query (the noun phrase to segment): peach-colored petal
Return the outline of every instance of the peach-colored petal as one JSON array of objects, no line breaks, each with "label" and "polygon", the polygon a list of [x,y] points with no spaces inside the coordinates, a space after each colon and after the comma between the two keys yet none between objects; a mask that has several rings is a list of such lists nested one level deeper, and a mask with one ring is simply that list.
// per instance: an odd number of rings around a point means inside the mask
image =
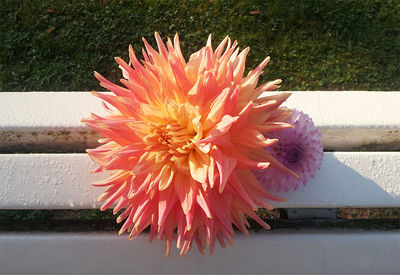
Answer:
[{"label": "peach-colored petal", "polygon": [[107,188],[99,198],[103,203],[101,211],[114,205],[114,214],[119,212],[118,223],[124,221],[119,233],[129,232],[129,239],[135,238],[148,226],[150,242],[156,237],[165,242],[167,257],[174,241],[183,257],[195,242],[202,254],[208,243],[211,255],[217,242],[222,246],[233,245],[234,225],[247,235],[248,216],[267,229],[268,225],[255,214],[258,207],[273,208],[266,200],[279,201],[283,200],[268,193],[256,179],[250,170],[266,170],[270,165],[290,174],[294,174],[262,148],[276,142],[273,138],[266,139],[263,133],[293,126],[284,122],[291,116],[291,111],[280,106],[290,94],[274,94],[258,99],[259,94],[279,87],[280,80],[275,80],[257,87],[258,78],[269,61],[269,56],[256,68],[244,76],[246,59],[250,48],[240,51],[237,42],[226,37],[214,51],[210,34],[206,46],[191,55],[187,62],[183,56],[177,34],[172,41],[169,37],[165,46],[159,33],[155,33],[156,50],[144,39],[143,62],[138,59],[131,45],[129,48],[129,62],[115,58],[122,72],[121,86],[112,83],[95,71],[95,77],[100,81],[100,85],[113,94],[92,92],[102,100],[109,114],[103,117],[92,114],[91,118],[83,119],[84,123],[105,137],[98,148],[88,150],[88,155],[100,166],[95,172],[106,170],[113,171],[109,178],[92,184]]},{"label": "peach-colored petal", "polygon": [[207,178],[208,169],[209,163],[209,155],[205,154],[199,150],[200,151],[191,151],[189,155],[189,163],[190,173],[193,179],[201,183],[205,183]]}]

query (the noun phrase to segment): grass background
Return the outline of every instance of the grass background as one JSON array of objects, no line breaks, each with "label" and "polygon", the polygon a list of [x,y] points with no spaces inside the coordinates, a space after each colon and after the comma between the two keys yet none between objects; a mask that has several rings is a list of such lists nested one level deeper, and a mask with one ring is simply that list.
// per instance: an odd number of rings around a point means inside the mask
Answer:
[{"label": "grass background", "polygon": [[227,35],[239,41],[240,48],[251,46],[247,67],[254,67],[269,54],[272,59],[261,81],[279,78],[284,79],[282,90],[400,90],[400,0],[313,0],[295,1],[291,0],[207,1],[124,1],[90,0],[61,1],[57,0],[35,1],[1,0],[0,9],[0,91],[54,90],[59,91],[101,89],[92,74],[95,69],[116,83],[122,75],[113,59],[117,55],[127,60],[127,48],[130,43],[139,53],[143,45],[140,37],[145,37],[154,46],[153,32],[158,30],[163,38],[179,33],[185,58],[205,44],[208,34],[213,33],[214,45]]}]

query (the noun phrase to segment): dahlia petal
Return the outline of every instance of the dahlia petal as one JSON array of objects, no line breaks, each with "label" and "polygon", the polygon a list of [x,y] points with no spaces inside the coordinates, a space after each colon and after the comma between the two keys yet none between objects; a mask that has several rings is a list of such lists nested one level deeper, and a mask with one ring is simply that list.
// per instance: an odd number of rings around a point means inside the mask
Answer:
[{"label": "dahlia petal", "polygon": [[113,140],[117,141],[118,144],[122,146],[126,146],[130,144],[133,141],[128,139],[127,139],[120,135],[119,134],[119,133],[106,128],[106,125],[103,123],[99,123],[101,122],[94,123],[91,121],[86,121],[82,120],[87,126],[100,133],[104,136]]},{"label": "dahlia petal", "polygon": [[254,210],[252,211],[257,211],[257,206],[251,198],[248,193],[242,185],[238,179],[234,174],[231,178],[230,176],[230,186],[239,197],[243,199],[242,200],[248,204],[248,206],[252,208]]},{"label": "dahlia petal", "polygon": [[[265,190],[250,170],[272,171],[264,174],[275,178],[273,171],[280,169],[287,173],[292,171],[264,150],[277,144],[274,136],[263,137],[278,130],[292,127],[287,121],[292,115],[292,111],[279,106],[289,95],[273,95],[260,99],[256,98],[263,92],[277,88],[280,80],[272,81],[256,88],[259,77],[270,58],[265,59],[257,68],[244,77],[245,63],[249,48],[240,51],[237,42],[226,37],[214,51],[210,34],[205,46],[185,61],[180,48],[178,35],[164,43],[159,34],[155,33],[158,52],[144,39],[143,61],[139,61],[130,44],[129,49],[129,62],[116,58],[123,75],[121,82],[125,87],[115,85],[96,72],[95,76],[103,87],[115,94],[92,93],[112,107],[105,106],[109,115],[102,117],[92,114],[92,118],[81,120],[105,137],[98,148],[87,151],[89,155],[100,166],[95,172],[106,170],[114,171],[108,178],[92,185],[106,187],[105,192],[98,199],[104,202],[101,211],[115,204],[113,213],[122,212],[117,219],[117,223],[124,222],[119,233],[130,232],[129,239],[136,238],[146,227],[150,227],[150,243],[156,236],[165,242],[166,257],[170,255],[173,240],[183,257],[195,243],[202,254],[208,244],[212,254],[217,241],[224,247],[226,241],[233,246],[234,225],[247,235],[249,224],[246,217],[251,217],[264,227],[269,228],[254,212],[259,207],[272,208],[271,204],[263,200],[283,201]],[[300,169],[307,176],[313,174],[310,166],[306,165]],[[281,179],[293,179],[290,173]],[[309,159],[319,159],[311,155]]]},{"label": "dahlia petal", "polygon": [[138,175],[131,178],[131,185],[130,189],[128,193],[128,198],[131,199],[132,199],[139,196],[139,194],[143,193],[147,190],[150,183],[152,179],[152,175],[150,174],[141,174],[143,175]]},{"label": "dahlia petal", "polygon": [[261,75],[263,68],[267,65],[270,60],[270,57],[266,57],[263,61],[255,70],[249,72],[248,76],[242,80],[242,82],[240,86],[240,101],[247,102],[252,98],[255,92],[255,88],[257,84],[259,76]]},{"label": "dahlia petal", "polygon": [[229,115],[224,115],[219,123],[218,122],[210,132],[207,137],[199,141],[199,143],[206,143],[214,141],[216,139],[227,132],[228,132],[232,125],[237,121],[239,117],[233,117]]},{"label": "dahlia petal", "polygon": [[286,123],[278,122],[268,122],[261,125],[256,126],[255,128],[262,133],[265,133],[270,131],[274,131],[282,129],[293,128],[294,126],[294,125]]},{"label": "dahlia petal", "polygon": [[210,107],[210,111],[207,116],[207,117],[203,123],[203,130],[207,130],[214,126],[218,120],[219,121],[222,117],[223,113],[223,107],[228,97],[230,92],[230,88],[225,88],[221,93],[214,101],[211,105]]},{"label": "dahlia petal", "polygon": [[149,205],[151,201],[147,198],[144,198],[137,208],[136,207],[136,211],[133,211],[134,213],[132,220],[132,223],[140,226],[140,222],[136,223],[141,216],[148,210],[147,205]]},{"label": "dahlia petal", "polygon": [[100,74],[99,73],[95,71],[94,74],[94,75],[100,82],[101,86],[111,91],[118,96],[131,97],[132,97],[129,90],[115,84],[109,81]]},{"label": "dahlia petal", "polygon": [[[280,106],[283,102],[282,100],[286,100],[290,95],[291,94],[283,94],[281,98],[279,99],[273,99],[269,102],[271,103],[259,105],[261,106],[257,109],[253,109],[255,110],[251,113],[251,117],[250,119],[256,124],[260,124],[268,120],[273,120],[273,118],[270,113],[266,111],[268,111],[272,110]],[[278,114],[281,115],[283,114]]]},{"label": "dahlia petal", "polygon": [[216,94],[215,93],[218,89],[218,83],[215,75],[214,72],[212,72],[206,71],[205,73],[204,71],[204,76],[202,79],[201,94],[202,92],[203,100],[201,101],[197,101],[197,104],[200,104],[200,106],[205,107],[201,105],[205,104],[203,103],[207,103],[214,98]]},{"label": "dahlia petal", "polygon": [[168,57],[168,52],[158,32],[155,32],[155,37],[159,51],[162,56],[167,59]]},{"label": "dahlia petal", "polygon": [[200,151],[191,151],[189,155],[189,163],[190,173],[193,179],[201,183],[205,183],[208,174],[209,156],[205,154],[199,150]]},{"label": "dahlia petal", "polygon": [[215,162],[219,172],[219,180],[220,178],[219,187],[219,192],[222,193],[232,172],[236,166],[238,161],[234,158],[230,158],[232,157],[225,156],[218,150],[213,150],[212,154],[215,160]]},{"label": "dahlia petal", "polygon": [[208,181],[210,185],[211,189],[212,188],[214,187],[215,179],[215,172],[214,174],[215,168],[214,170],[215,166],[215,160],[212,155],[211,157],[210,155],[210,162],[208,170]]},{"label": "dahlia petal", "polygon": [[197,102],[201,103],[202,105],[204,97],[202,92],[202,87],[203,79],[202,74],[196,81],[196,82],[193,87],[189,90],[188,95],[188,96],[190,103],[194,104]]},{"label": "dahlia petal", "polygon": [[244,73],[245,69],[245,63],[247,55],[250,49],[249,46],[242,51],[238,57],[238,63],[234,71],[233,76],[234,74],[234,79],[241,79]]},{"label": "dahlia petal", "polygon": [[204,49],[203,47],[204,52],[202,55],[201,63],[200,64],[199,71],[200,73],[204,73],[204,72],[213,68],[212,53],[212,52],[209,47],[205,47]]},{"label": "dahlia petal", "polygon": [[196,198],[197,202],[207,216],[207,217],[211,219],[212,218],[212,214],[210,208],[209,210],[209,205],[206,200],[202,192],[200,191],[199,191]]},{"label": "dahlia petal", "polygon": [[[127,208],[124,213],[124,217],[121,213],[120,217],[122,217],[118,219],[117,222],[126,219],[124,223],[120,229],[119,231],[119,235],[120,235],[127,231],[129,227],[130,226],[132,225],[132,221],[134,216],[134,208],[132,207],[128,208]],[[125,213],[126,211],[126,215]]]},{"label": "dahlia petal", "polygon": [[133,82],[124,79],[120,79],[121,83],[124,84],[135,97],[136,100],[144,103],[148,103],[148,97],[144,88],[137,84]]},{"label": "dahlia petal", "polygon": [[196,205],[193,205],[193,206],[188,212],[185,216],[186,225],[185,227],[184,238],[191,241],[191,240],[195,231],[196,230],[192,230],[193,225],[196,215],[195,216],[196,209]]},{"label": "dahlia petal", "polygon": [[263,92],[275,90],[275,89],[280,88],[279,84],[283,81],[281,79],[277,79],[273,81],[271,81],[269,82],[263,85],[262,85],[256,89],[253,95],[250,99],[250,100],[254,100],[258,98]]},{"label": "dahlia petal", "polygon": [[[137,58],[132,46],[133,45],[129,45],[129,60],[138,75],[138,78],[140,73],[144,73],[145,69],[144,68]],[[145,42],[145,46],[146,44],[148,42]],[[151,57],[150,53],[149,56],[150,57]]]},{"label": "dahlia petal", "polygon": [[193,205],[195,198],[196,194],[195,193],[197,189],[193,180],[189,180],[189,182],[187,182],[187,180],[185,176],[178,172],[175,176],[175,189],[179,199],[180,200],[183,212],[187,215],[191,209]]},{"label": "dahlia petal", "polygon": [[278,105],[280,105],[292,94],[290,93],[279,93],[281,94],[277,94],[264,97],[254,100],[254,102],[262,104],[262,103],[271,101],[272,100],[276,101]]},{"label": "dahlia petal", "polygon": [[177,33],[174,37],[174,45],[175,53],[179,58],[184,66],[185,64],[186,66],[186,64],[185,60],[181,51],[179,39],[179,37]]},{"label": "dahlia petal", "polygon": [[229,38],[230,37],[226,36],[217,47],[214,53],[214,58],[218,59],[220,58],[224,48],[225,48],[225,46]]},{"label": "dahlia petal", "polygon": [[101,165],[103,165],[107,162],[109,157],[119,150],[120,146],[116,142],[112,141],[104,144],[94,149],[87,149],[86,151],[91,159],[95,162]]},{"label": "dahlia petal", "polygon": [[293,110],[292,115],[287,119],[287,123],[293,124],[294,128],[291,128],[265,133],[266,137],[272,135],[279,139],[278,143],[265,149],[269,154],[276,158],[283,165],[295,172],[299,176],[295,178],[288,175],[283,175],[277,167],[272,169],[267,173],[256,174],[266,188],[278,191],[282,190],[287,191],[292,189],[296,190],[301,185],[305,185],[306,181],[314,176],[316,171],[321,165],[323,157],[323,147],[320,140],[321,135],[310,118],[305,114],[297,110]]},{"label": "dahlia petal", "polygon": [[269,153],[267,151],[263,150],[257,150],[258,155],[262,155],[263,159],[266,159],[272,164],[270,165],[277,169],[296,178],[299,178],[298,174],[289,169],[280,162]]},{"label": "dahlia petal", "polygon": [[250,210],[245,213],[248,215],[260,225],[266,229],[270,229],[270,226],[266,223],[250,209]]},{"label": "dahlia petal", "polygon": [[92,185],[95,186],[107,186],[120,183],[124,181],[130,176],[130,172],[129,171],[119,170],[114,173],[108,178],[104,180],[96,182],[92,182]]},{"label": "dahlia petal", "polygon": [[113,170],[120,169],[128,171],[132,170],[135,166],[138,159],[139,158],[131,157],[123,157],[115,156],[106,163],[103,165],[102,170]]},{"label": "dahlia petal", "polygon": [[266,139],[262,133],[257,130],[253,128],[247,127],[248,128],[242,130],[243,136],[238,135],[234,137],[234,141],[238,144],[247,146],[251,148],[257,148],[269,146],[273,144],[279,140],[275,139]]},{"label": "dahlia petal", "polygon": [[137,102],[131,99],[122,97],[120,96],[113,96],[105,94],[98,93],[92,90],[92,94],[97,97],[98,97],[114,106],[116,108],[124,115],[127,117],[136,117],[137,115],[137,109],[136,109],[138,106]]},{"label": "dahlia petal", "polygon": [[[103,211],[104,211],[109,208],[109,207],[114,201],[120,197],[122,193],[126,191],[127,183],[128,182],[124,182],[118,189],[118,190],[113,193],[112,194],[107,200],[101,207],[100,210]],[[103,198],[101,196],[99,201],[105,199]]]},{"label": "dahlia petal", "polygon": [[[157,64],[162,66],[163,62],[164,60],[165,62],[165,58],[161,57],[163,56],[158,52],[149,44],[145,38],[142,38],[142,40],[144,44],[148,54],[150,61],[151,64]],[[131,52],[134,54],[134,51]],[[138,64],[140,65],[139,61]],[[135,68],[136,70],[136,67]]]},{"label": "dahlia petal", "polygon": [[262,197],[270,200],[279,201],[285,201],[287,200],[273,195],[271,194],[266,190],[265,190],[261,184],[253,174],[251,171],[246,170],[242,169],[238,170],[235,171],[238,178],[240,182],[246,182],[246,187],[248,192],[253,192],[259,194],[261,198]]},{"label": "dahlia petal", "polygon": [[161,191],[167,189],[172,182],[175,172],[175,170],[170,166],[172,165],[164,165],[160,173],[159,190]]},{"label": "dahlia petal", "polygon": [[158,215],[158,223],[157,221],[158,226],[160,226],[164,223],[170,212],[175,206],[178,199],[174,189],[172,188],[166,188],[166,189],[159,193]]},{"label": "dahlia petal", "polygon": [[201,122],[200,123],[201,116],[198,116],[192,119],[192,125],[193,129],[196,134],[196,136],[194,136],[193,140],[199,140],[201,139],[203,134],[203,130]]},{"label": "dahlia petal", "polygon": [[234,110],[238,102],[239,94],[239,89],[236,87],[235,87],[230,95],[228,100],[224,107],[224,112],[228,114],[232,113]]},{"label": "dahlia petal", "polygon": [[183,91],[190,89],[191,87],[190,81],[187,79],[185,70],[184,69],[182,64],[175,59],[170,59],[170,65],[176,81],[178,87]]},{"label": "dahlia petal", "polygon": [[212,41],[211,43],[212,39],[212,35],[210,34],[209,33],[208,38],[206,43],[206,47],[210,49],[212,52]]}]

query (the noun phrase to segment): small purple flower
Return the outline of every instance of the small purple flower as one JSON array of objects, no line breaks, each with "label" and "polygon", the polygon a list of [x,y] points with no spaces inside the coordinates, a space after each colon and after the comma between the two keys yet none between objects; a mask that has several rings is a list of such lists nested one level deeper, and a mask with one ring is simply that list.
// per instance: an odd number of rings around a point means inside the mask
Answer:
[{"label": "small purple flower", "polygon": [[296,190],[301,184],[305,185],[307,181],[315,176],[315,172],[320,168],[323,158],[323,146],[321,143],[321,134],[314,124],[310,117],[302,112],[294,109],[292,117],[288,122],[296,127],[266,133],[266,138],[275,138],[279,141],[265,149],[283,164],[294,172],[298,174],[299,179],[271,167],[263,171],[255,171],[256,175],[262,184],[269,190],[283,191]]}]

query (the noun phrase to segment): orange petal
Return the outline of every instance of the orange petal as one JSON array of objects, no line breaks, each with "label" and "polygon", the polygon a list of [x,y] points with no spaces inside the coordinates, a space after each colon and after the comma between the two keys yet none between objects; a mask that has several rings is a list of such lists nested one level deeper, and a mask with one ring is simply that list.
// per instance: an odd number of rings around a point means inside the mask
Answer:
[{"label": "orange petal", "polygon": [[201,183],[205,183],[207,178],[208,169],[209,163],[209,155],[205,154],[199,150],[194,150],[190,152],[189,157],[189,163],[190,173],[193,179]]},{"label": "orange petal", "polygon": [[167,189],[170,185],[174,177],[175,173],[175,171],[170,164],[165,164],[167,165],[164,165],[160,173],[159,190],[161,191]]}]

